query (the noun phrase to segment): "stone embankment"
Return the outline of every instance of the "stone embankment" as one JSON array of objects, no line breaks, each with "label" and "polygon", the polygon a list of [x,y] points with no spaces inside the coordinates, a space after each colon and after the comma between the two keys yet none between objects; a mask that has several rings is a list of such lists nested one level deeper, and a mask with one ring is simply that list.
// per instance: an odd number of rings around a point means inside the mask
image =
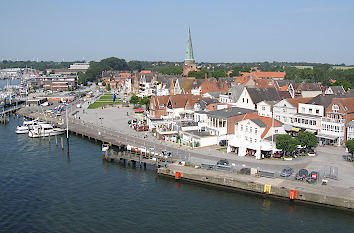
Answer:
[{"label": "stone embankment", "polygon": [[338,190],[338,187],[333,187],[317,184],[309,184],[305,182],[277,178],[275,179],[250,175],[244,175],[219,171],[214,171],[177,165],[168,165],[168,168],[162,167],[158,169],[158,174],[175,178],[177,180],[184,180],[196,182],[209,185],[212,185],[235,189],[273,197],[315,204],[354,211],[354,190],[348,193],[348,189]]}]

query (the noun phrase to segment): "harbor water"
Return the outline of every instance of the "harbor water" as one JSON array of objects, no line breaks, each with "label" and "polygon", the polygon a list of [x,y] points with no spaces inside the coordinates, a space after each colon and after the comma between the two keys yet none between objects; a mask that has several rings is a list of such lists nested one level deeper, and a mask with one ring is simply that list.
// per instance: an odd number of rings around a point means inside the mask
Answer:
[{"label": "harbor water", "polygon": [[0,232],[354,232],[354,214],[350,212],[311,205],[293,203],[289,201],[273,199],[247,193],[239,192],[186,182],[177,182],[172,179],[157,176],[153,167],[143,168],[104,162],[101,157],[101,145],[75,136],[70,137],[70,156],[66,155],[66,149],[62,151],[60,145],[56,146],[54,138],[33,139],[23,135],[15,135],[15,126],[21,123],[19,119],[13,117],[10,124],[0,126]]},{"label": "harbor water", "polygon": [[0,80],[0,88],[4,88],[8,85],[9,86],[13,86],[20,85],[21,81],[20,79],[10,79],[6,80],[7,79],[3,80]]}]

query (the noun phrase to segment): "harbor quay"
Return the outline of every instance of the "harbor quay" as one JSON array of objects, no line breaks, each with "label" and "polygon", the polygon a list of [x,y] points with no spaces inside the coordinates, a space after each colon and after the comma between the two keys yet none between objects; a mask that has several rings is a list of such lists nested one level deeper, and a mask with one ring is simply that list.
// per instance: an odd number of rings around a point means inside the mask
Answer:
[{"label": "harbor quay", "polygon": [[[143,161],[158,166],[158,174],[170,176],[176,178],[176,173],[180,175],[177,179],[187,180],[252,192],[259,194],[301,201],[351,210],[354,206],[354,191],[351,178],[352,164],[340,160],[340,156],[345,153],[343,148],[326,147],[318,148],[318,156],[312,158],[306,157],[291,161],[273,160],[257,160],[250,158],[233,157],[229,154],[218,151],[212,148],[192,149],[175,144],[159,140],[144,132],[137,132],[128,126],[127,121],[133,117],[133,109],[126,107],[113,107],[94,109],[87,109],[85,102],[81,108],[76,108],[74,104],[68,113],[69,132],[79,135],[126,150],[128,145],[134,148],[139,147],[152,148],[158,155],[163,151],[171,151],[173,161],[169,161],[166,169],[161,161],[155,164],[151,157],[141,158],[137,156],[133,157],[129,154],[109,152],[102,157],[109,161],[119,161],[123,159],[136,162]],[[306,168],[312,170],[318,169],[325,165],[335,165],[340,167],[339,180],[330,180],[327,185],[315,184],[309,184],[305,182],[295,181],[294,177],[284,178],[269,178],[256,175],[243,175],[238,172],[244,167],[253,168],[259,171],[266,171],[278,174],[284,167],[291,167],[295,170]],[[65,127],[64,117],[52,117],[44,112],[23,108],[17,113],[32,119],[38,118]],[[228,159],[234,166],[233,172],[218,171],[202,169],[201,164],[214,164],[221,159]],[[182,161],[188,166],[176,165]]]},{"label": "harbor quay", "polygon": [[158,168],[158,174],[171,177],[177,180],[184,180],[222,187],[245,191],[269,196],[273,197],[314,204],[318,204],[330,207],[334,207],[347,210],[354,211],[354,194],[353,190],[349,193],[347,189],[342,189],[337,187],[323,186],[316,186],[302,182],[302,184],[293,180],[272,179],[272,178],[227,173],[219,171],[215,171],[176,165],[174,164],[167,167]]}]

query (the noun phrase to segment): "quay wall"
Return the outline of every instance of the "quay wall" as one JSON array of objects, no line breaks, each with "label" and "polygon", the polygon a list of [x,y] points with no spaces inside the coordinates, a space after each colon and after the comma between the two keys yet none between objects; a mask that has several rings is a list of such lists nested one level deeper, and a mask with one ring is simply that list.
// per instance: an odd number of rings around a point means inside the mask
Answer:
[{"label": "quay wall", "polygon": [[[297,202],[303,202],[342,209],[354,211],[354,200],[338,195],[331,195],[325,192],[311,190],[304,187],[298,189],[285,186],[284,184],[280,185],[274,184],[276,179],[259,178],[252,176],[234,174],[230,174],[223,172],[209,171],[204,169],[200,169],[177,166],[170,166],[167,168],[162,167],[158,169],[158,175],[163,175],[177,179],[195,182],[210,185],[217,186],[250,192],[261,195],[267,195],[271,197],[290,200]],[[296,190],[297,194],[296,198],[292,199],[290,197],[291,190]],[[272,184],[269,191],[265,189],[265,185]],[[179,172],[180,177],[176,178],[176,172]]]}]

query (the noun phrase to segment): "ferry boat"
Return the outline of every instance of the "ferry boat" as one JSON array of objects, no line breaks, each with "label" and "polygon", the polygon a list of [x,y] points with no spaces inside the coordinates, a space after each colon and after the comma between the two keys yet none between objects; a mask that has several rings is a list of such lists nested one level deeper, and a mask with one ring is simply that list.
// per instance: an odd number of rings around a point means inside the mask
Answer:
[{"label": "ferry boat", "polygon": [[54,128],[53,125],[46,123],[40,123],[31,130],[29,130],[28,135],[29,137],[34,138],[42,137],[53,136],[57,135],[64,134],[65,130],[65,129],[58,128]]},{"label": "ferry boat", "polygon": [[22,126],[17,126],[16,131],[17,134],[25,134],[29,132],[29,130],[33,129],[35,125],[39,125],[37,124],[41,123],[36,120],[31,120],[29,121],[24,121]]}]

